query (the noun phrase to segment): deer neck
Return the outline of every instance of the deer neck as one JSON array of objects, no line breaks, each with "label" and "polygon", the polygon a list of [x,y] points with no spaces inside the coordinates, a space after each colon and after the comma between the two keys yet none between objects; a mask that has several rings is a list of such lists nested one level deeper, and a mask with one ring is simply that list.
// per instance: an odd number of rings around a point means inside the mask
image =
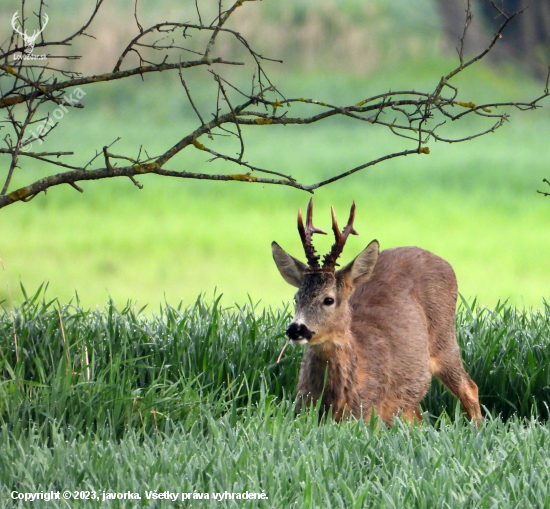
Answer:
[{"label": "deer neck", "polygon": [[359,405],[357,394],[357,360],[355,344],[356,339],[348,328],[321,344],[308,347],[303,359],[298,387],[298,392],[307,403],[316,402],[322,397],[321,411],[325,412],[332,408],[334,418],[338,420],[345,416],[358,411]]}]

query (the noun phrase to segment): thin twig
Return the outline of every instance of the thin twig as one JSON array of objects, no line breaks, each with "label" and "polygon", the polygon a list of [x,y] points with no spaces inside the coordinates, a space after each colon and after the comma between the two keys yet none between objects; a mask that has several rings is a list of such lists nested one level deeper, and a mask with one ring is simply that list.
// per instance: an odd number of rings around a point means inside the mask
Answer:
[{"label": "thin twig", "polygon": [[467,4],[466,15],[462,37],[460,39],[460,47],[458,50],[459,59],[461,66],[464,62],[464,58],[463,55],[466,38],[467,32],[473,18],[471,7],[471,0],[467,0]]},{"label": "thin twig", "polygon": [[276,362],[277,364],[279,363],[282,356],[289,343],[291,342],[290,338],[285,344],[282,349],[278,357]]},{"label": "thin twig", "polygon": [[189,101],[191,105],[198,117],[201,123],[201,125],[204,125],[204,121],[193,101],[189,90],[186,84],[180,69],[178,71],[181,83],[185,90]]},{"label": "thin twig", "polygon": [[[545,196],[550,196],[550,194],[549,192],[545,192],[538,190],[537,189],[537,193],[541,194]],[[544,182],[549,185],[550,185],[550,181],[545,178],[543,178],[543,182]]]}]

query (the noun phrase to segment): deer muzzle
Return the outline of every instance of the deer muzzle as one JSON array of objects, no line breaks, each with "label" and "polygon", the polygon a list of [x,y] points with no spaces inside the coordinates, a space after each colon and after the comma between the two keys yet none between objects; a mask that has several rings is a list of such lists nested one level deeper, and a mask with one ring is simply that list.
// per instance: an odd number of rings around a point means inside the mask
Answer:
[{"label": "deer muzzle", "polygon": [[299,324],[295,322],[292,322],[286,331],[287,336],[296,344],[305,344],[313,337],[313,332],[309,330],[305,324]]}]

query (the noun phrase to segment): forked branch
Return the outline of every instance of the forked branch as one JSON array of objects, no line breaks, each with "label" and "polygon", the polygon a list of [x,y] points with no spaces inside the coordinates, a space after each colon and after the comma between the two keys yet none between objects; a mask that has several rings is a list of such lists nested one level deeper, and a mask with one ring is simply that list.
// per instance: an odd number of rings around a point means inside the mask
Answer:
[{"label": "forked branch", "polygon": [[[79,181],[121,177],[129,178],[138,188],[143,186],[134,177],[149,174],[189,179],[235,181],[246,183],[282,185],[310,192],[384,161],[410,155],[426,155],[430,153],[429,143],[432,139],[447,143],[463,142],[496,131],[508,120],[511,108],[523,111],[536,109],[549,95],[550,69],[544,90],[540,96],[528,101],[493,102],[481,104],[459,98],[459,90],[452,82],[455,77],[486,56],[498,42],[503,32],[520,12],[508,15],[494,5],[503,22],[486,49],[470,59],[465,58],[465,39],[473,17],[468,0],[464,28],[458,51],[458,65],[435,83],[431,92],[408,90],[381,93],[340,105],[304,97],[287,98],[273,83],[263,66],[266,61],[277,61],[256,52],[245,38],[229,24],[233,14],[249,0],[237,0],[226,9],[220,0],[211,0],[216,6],[216,15],[209,24],[196,2],[188,16],[196,16],[196,22],[165,22],[145,27],[138,21],[136,0],[134,12],[137,33],[128,43],[109,71],[98,75],[82,75],[68,68],[52,67],[48,61],[30,61],[21,57],[28,45],[24,37],[32,23],[39,26],[41,41],[34,40],[34,49],[47,52],[47,57],[66,58],[52,54],[56,47],[68,45],[91,28],[102,3],[97,0],[91,16],[67,38],[50,41],[52,21],[47,25],[46,3],[42,0],[35,18],[20,18],[21,24],[4,47],[0,47],[0,109],[6,113],[0,129],[5,129],[0,154],[0,161],[5,162],[4,182],[0,186],[0,208],[19,201],[27,201],[55,186],[67,184],[80,191]],[[91,87],[96,87],[99,83],[164,71],[176,71],[188,102],[198,118],[199,125],[154,157],[134,159],[125,155],[115,156],[106,150],[96,149],[96,154],[86,165],[68,164],[64,158],[74,155],[72,150],[32,149],[45,143],[56,127],[50,109],[58,111],[84,107],[83,100],[73,100],[72,93]],[[342,116],[368,126],[377,126],[404,140],[401,150],[373,158],[350,169],[345,169],[323,180],[306,183],[274,169],[260,167],[244,158],[247,136],[251,129],[271,129],[276,125],[309,125],[338,116]],[[218,160],[244,168],[243,173],[210,173],[206,171],[189,172],[175,164],[172,159],[186,149],[206,152],[209,161]],[[217,97],[208,116],[193,96],[184,74],[191,68],[206,68],[205,79],[212,80],[217,89]],[[38,160],[48,167],[62,169],[60,173],[47,176],[13,190],[13,176],[23,165],[25,158]],[[305,225],[299,228],[310,267],[319,267],[319,258],[311,242],[313,233],[325,233],[312,226],[310,203]],[[486,123],[466,136],[454,137],[441,132],[451,122],[468,117],[475,116]],[[242,61],[234,61],[215,53],[224,38],[233,38],[249,55]],[[325,258],[325,265],[333,266],[348,235],[354,233],[352,216],[343,232],[338,232],[335,246]],[[246,91],[221,74],[224,68],[238,68],[252,77],[250,90]],[[235,151],[218,149],[215,142],[219,136],[231,136],[235,141]],[[130,162],[119,167],[113,160]],[[163,42],[167,32],[172,42]],[[202,44],[200,34],[207,36]],[[333,229],[338,230],[334,217]]]},{"label": "forked branch", "polygon": [[[545,196],[550,196],[550,194],[549,192],[545,192],[538,190],[537,191],[537,192]],[[550,187],[550,181],[544,177],[543,182],[549,185]]]}]

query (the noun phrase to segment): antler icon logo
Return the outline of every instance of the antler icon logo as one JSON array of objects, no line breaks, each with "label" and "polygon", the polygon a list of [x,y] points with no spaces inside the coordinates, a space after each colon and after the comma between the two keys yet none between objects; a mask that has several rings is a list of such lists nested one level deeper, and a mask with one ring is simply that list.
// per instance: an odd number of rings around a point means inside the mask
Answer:
[{"label": "antler icon logo", "polygon": [[36,40],[45,28],[47,24],[49,19],[46,13],[45,15],[44,13],[42,29],[38,30],[34,30],[31,36],[28,35],[26,29],[23,33],[20,29],[18,29],[16,25],[18,17],[18,11],[12,16],[12,26],[15,32],[21,35],[24,41],[26,47],[25,51],[29,56],[33,51]]}]

